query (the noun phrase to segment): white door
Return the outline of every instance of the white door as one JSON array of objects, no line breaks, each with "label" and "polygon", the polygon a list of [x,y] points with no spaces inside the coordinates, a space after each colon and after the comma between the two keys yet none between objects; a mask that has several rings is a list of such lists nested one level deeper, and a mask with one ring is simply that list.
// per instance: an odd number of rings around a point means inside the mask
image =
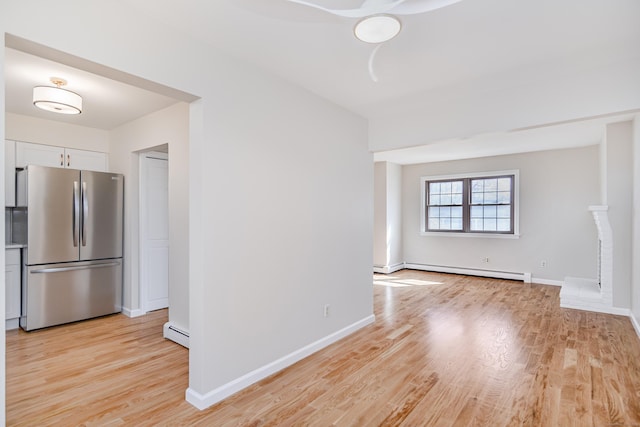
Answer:
[{"label": "white door", "polygon": [[141,250],[140,269],[142,308],[145,312],[169,307],[168,282],[169,238],[168,215],[168,156],[164,153],[146,153],[141,155],[140,186],[140,220]]}]

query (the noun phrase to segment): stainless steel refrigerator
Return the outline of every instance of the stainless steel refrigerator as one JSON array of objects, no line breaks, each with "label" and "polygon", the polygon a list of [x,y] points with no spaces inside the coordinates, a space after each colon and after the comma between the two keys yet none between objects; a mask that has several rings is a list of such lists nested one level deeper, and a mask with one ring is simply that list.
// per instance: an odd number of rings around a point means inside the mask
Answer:
[{"label": "stainless steel refrigerator", "polygon": [[27,246],[23,256],[22,297],[22,313],[20,324],[23,329],[32,330],[109,314],[121,311],[122,301],[123,193],[124,176],[118,174],[30,165],[17,173],[17,205],[26,208]]}]

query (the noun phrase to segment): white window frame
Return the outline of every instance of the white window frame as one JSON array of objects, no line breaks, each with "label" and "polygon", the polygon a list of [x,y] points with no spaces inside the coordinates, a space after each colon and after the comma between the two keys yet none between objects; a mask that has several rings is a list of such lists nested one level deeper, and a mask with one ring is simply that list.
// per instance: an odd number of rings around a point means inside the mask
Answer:
[{"label": "white window frame", "polygon": [[[425,236],[471,237],[513,239],[517,239],[520,237],[519,216],[520,211],[519,204],[520,199],[519,170],[513,170],[491,171],[445,175],[423,176],[420,179],[421,183],[420,188],[421,195],[420,212],[420,235]],[[479,178],[488,178],[496,176],[504,176],[507,175],[513,175],[514,179],[513,190],[513,216],[513,234],[484,232],[480,233],[451,231],[428,231],[426,220],[426,183],[429,181],[443,181],[460,179]]]}]

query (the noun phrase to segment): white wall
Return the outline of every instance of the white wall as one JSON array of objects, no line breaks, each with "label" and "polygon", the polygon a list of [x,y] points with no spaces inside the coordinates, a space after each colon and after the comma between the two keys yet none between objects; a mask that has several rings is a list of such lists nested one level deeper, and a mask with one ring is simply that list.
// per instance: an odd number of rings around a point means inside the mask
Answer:
[{"label": "white wall", "polygon": [[139,152],[164,144],[169,145],[169,269],[169,321],[187,332],[189,327],[188,282],[189,249],[188,228],[188,199],[189,185],[188,178],[189,132],[189,104],[178,103],[172,106],[123,125],[110,132],[110,161],[111,171],[125,174],[125,221],[124,282],[123,305],[127,314],[138,314],[141,309],[139,274]]},{"label": "white wall", "polygon": [[[352,326],[370,322],[373,313],[371,275],[373,175],[372,158],[367,146],[367,121],[290,84],[219,54],[213,48],[151,21],[140,10],[113,8],[111,4],[69,0],[53,3],[43,0],[4,3],[0,31],[20,37],[202,98],[190,106],[189,174],[190,234],[190,316],[189,389],[192,403],[206,406],[241,385],[255,380],[275,361]],[[331,304],[331,315],[325,319],[322,306]]]},{"label": "white wall", "polygon": [[633,121],[626,121],[607,125],[605,142],[606,150],[606,188],[608,211],[608,215],[613,234],[613,303],[614,307],[631,308],[632,241],[633,239],[632,224],[633,196]]},{"label": "white wall", "polygon": [[5,138],[12,140],[64,147],[105,153],[109,151],[109,132],[104,130],[20,115],[11,113],[5,113],[6,121]]},{"label": "white wall", "polygon": [[377,268],[383,268],[388,265],[387,228],[387,162],[376,162],[374,165],[374,218],[373,241],[373,265]]},{"label": "white wall", "polygon": [[[548,151],[474,159],[403,166],[403,242],[405,262],[409,263],[512,272],[531,272],[535,281],[560,283],[567,276],[596,278],[597,230],[587,207],[600,201],[597,145],[582,148]],[[520,170],[520,239],[420,235],[421,176],[431,176],[509,170]],[[488,264],[481,261],[485,256],[491,260]],[[548,262],[546,268],[541,267],[541,260]]]},{"label": "white wall", "polygon": [[631,291],[632,295],[631,304],[631,310],[637,332],[640,336],[640,115],[636,115],[633,124],[633,207],[632,228],[633,232],[632,253],[632,278]]},{"label": "white wall", "polygon": [[402,166],[391,162],[376,162],[374,166],[374,255],[373,265],[376,271],[387,273],[404,261],[402,250],[402,207],[401,203],[402,183]]}]

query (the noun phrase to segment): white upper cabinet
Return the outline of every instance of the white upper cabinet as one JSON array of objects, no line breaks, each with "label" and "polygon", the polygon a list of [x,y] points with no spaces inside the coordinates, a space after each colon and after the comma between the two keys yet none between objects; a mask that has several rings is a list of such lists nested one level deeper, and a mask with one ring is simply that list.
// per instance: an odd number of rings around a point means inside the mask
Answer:
[{"label": "white upper cabinet", "polygon": [[72,149],[67,148],[65,151],[65,167],[70,168],[97,171],[107,171],[107,157],[106,153],[95,152],[91,151]]},{"label": "white upper cabinet", "polygon": [[15,158],[15,149],[16,145],[15,141],[5,140],[4,152],[5,154],[5,207],[15,207]]},{"label": "white upper cabinet", "polygon": [[65,168],[80,169],[98,171],[107,171],[108,167],[107,162],[107,154],[105,153],[59,147],[23,142],[16,142],[16,168],[23,168],[29,164]]}]

